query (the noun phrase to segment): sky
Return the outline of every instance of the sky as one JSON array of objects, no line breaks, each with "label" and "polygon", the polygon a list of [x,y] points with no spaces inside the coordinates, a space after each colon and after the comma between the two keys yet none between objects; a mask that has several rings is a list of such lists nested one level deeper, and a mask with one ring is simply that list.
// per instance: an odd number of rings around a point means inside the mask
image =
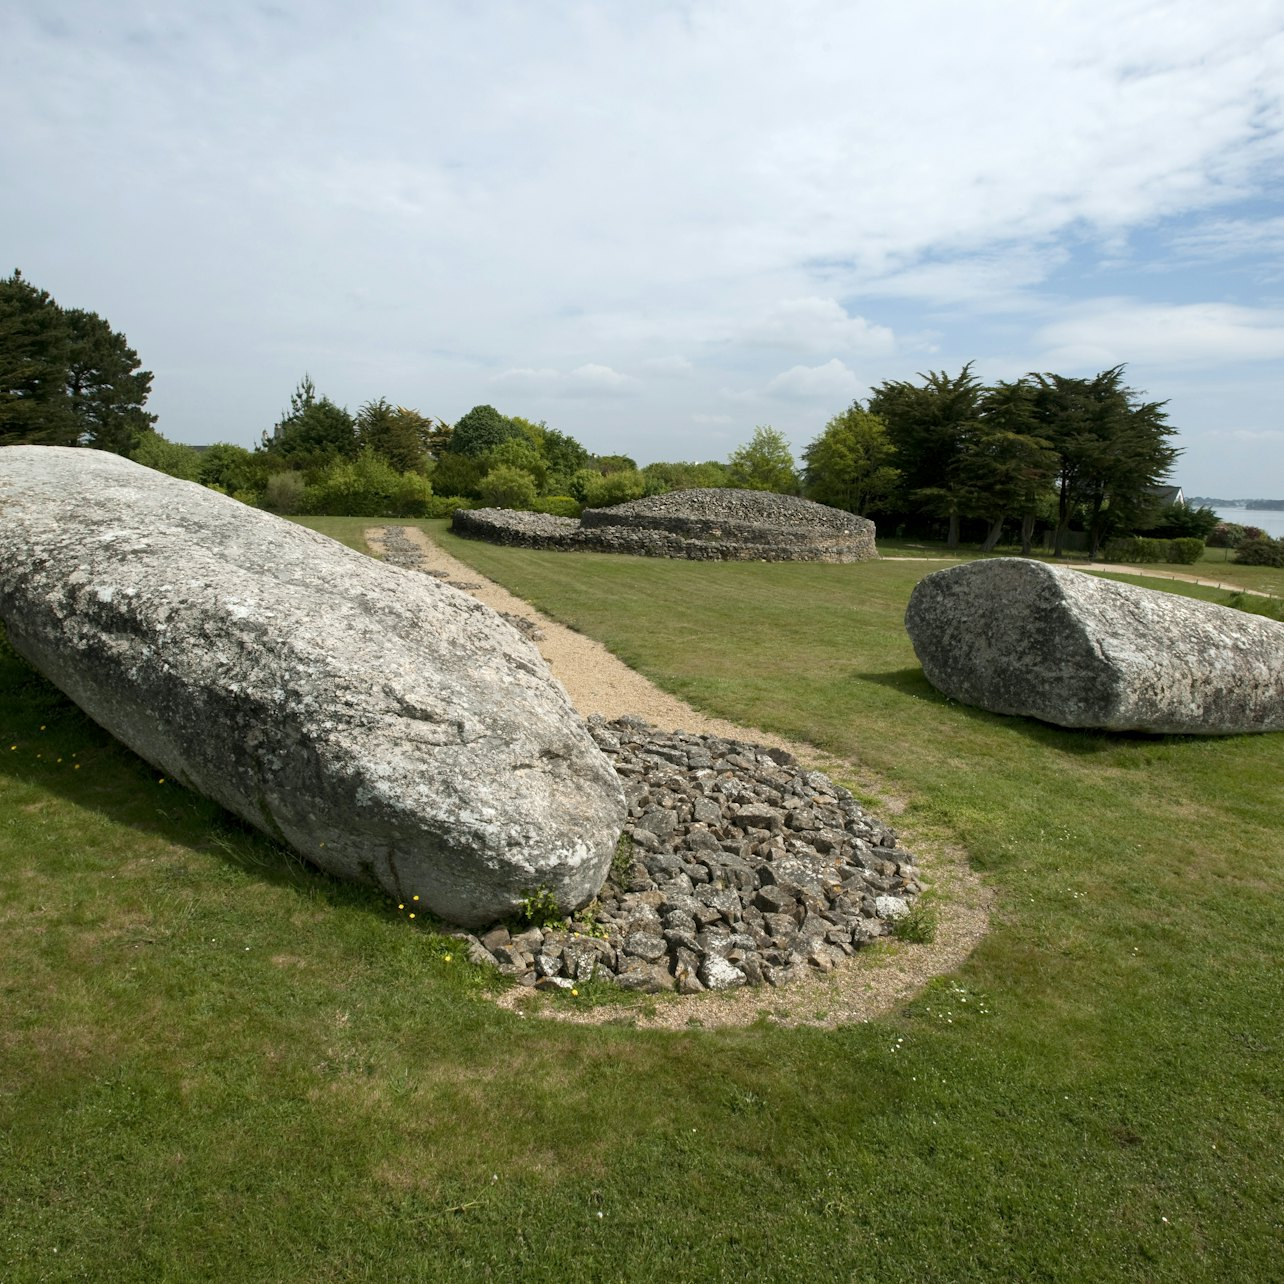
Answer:
[{"label": "sky", "polygon": [[973,364],[985,382],[1041,371],[1087,376],[1124,362],[1129,386],[1166,407],[1183,453],[1171,477],[1191,495],[1284,498],[1284,0],[789,0],[577,0],[367,0],[366,4],[167,0],[4,0],[0,16],[0,273],[16,267],[65,306],[95,310],[125,335],[155,379],[149,404],[161,432],[178,442],[254,444],[281,416],[302,376],[350,410],[380,396],[451,422],[480,402],[569,432],[592,450],[650,461],[723,459],[763,424],[782,431],[799,454],[829,420],[882,381]]}]

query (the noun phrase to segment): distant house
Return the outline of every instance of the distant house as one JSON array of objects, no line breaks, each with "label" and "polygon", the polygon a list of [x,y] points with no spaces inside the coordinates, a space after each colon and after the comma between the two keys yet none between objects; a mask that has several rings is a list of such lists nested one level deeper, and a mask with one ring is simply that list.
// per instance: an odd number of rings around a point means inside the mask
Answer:
[{"label": "distant house", "polygon": [[1149,494],[1158,509],[1178,505],[1185,505],[1186,501],[1181,486],[1157,485],[1149,488]]}]

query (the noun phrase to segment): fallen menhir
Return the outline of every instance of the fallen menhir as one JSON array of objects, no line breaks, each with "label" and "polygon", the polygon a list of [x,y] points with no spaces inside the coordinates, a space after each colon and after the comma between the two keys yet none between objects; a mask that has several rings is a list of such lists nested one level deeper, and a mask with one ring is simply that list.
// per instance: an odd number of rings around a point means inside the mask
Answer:
[{"label": "fallen menhir", "polygon": [[423,905],[450,922],[477,926],[517,912],[531,889],[544,888],[566,906],[580,906],[598,891],[612,859],[626,810],[619,780],[532,644],[480,602],[427,576],[406,574],[295,524],[110,454],[81,448],[13,446],[0,450],[0,613],[14,647],[104,728],[165,774],[218,802],[331,874],[377,885],[396,898],[418,894]]},{"label": "fallen menhir", "polygon": [[1116,582],[1029,559],[999,558],[950,567],[925,576],[913,590],[905,616],[906,627],[927,679],[945,695],[992,712],[1030,716],[1059,726],[1175,734],[1230,734],[1284,730],[1284,623],[1200,600]]},{"label": "fallen menhir", "polygon": [[898,845],[895,832],[862,811],[848,791],[779,750],[709,736],[662,732],[633,717],[608,722],[594,717],[588,727],[624,779],[630,814],[624,832],[631,849],[613,870],[593,911],[563,927],[495,928],[479,937],[467,936],[470,957],[530,986],[566,988],[595,975],[632,990],[691,994],[761,983],[781,985],[816,971],[828,972],[866,943],[890,932],[921,890],[912,856]]}]

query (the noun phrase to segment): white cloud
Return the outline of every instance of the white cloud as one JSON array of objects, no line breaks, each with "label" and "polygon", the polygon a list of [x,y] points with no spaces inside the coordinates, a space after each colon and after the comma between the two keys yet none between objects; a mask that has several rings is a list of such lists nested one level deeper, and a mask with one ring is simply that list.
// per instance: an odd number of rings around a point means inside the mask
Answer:
[{"label": "white cloud", "polygon": [[790,399],[840,401],[853,399],[860,390],[860,383],[853,371],[835,357],[821,366],[812,367],[796,365],[772,378],[766,385],[765,392],[767,396]]},{"label": "white cloud", "polygon": [[641,364],[641,368],[651,373],[664,376],[684,376],[690,374],[694,368],[692,363],[685,357],[678,355],[645,359]]},{"label": "white cloud", "polygon": [[1230,431],[1228,435],[1238,441],[1257,442],[1267,442],[1284,441],[1284,430],[1261,430],[1235,429]]},{"label": "white cloud", "polygon": [[1069,315],[1043,326],[1036,335],[1046,366],[1107,367],[1122,362],[1147,362],[1161,367],[1284,360],[1284,310],[1253,308],[1218,303],[1154,304],[1122,299],[1102,299],[1072,309]]},{"label": "white cloud", "polygon": [[890,328],[867,321],[863,316],[851,316],[836,299],[826,297],[810,296],[780,300],[744,327],[739,337],[750,343],[781,348],[830,353],[839,352],[866,355],[888,355],[896,348],[895,336]]},{"label": "white cloud", "polygon": [[731,415],[717,413],[693,413],[690,418],[692,422],[700,425],[719,426],[731,424],[735,421]]},{"label": "white cloud", "polygon": [[1205,221],[1174,236],[1170,243],[1174,252],[1188,262],[1213,262],[1248,258],[1273,260],[1273,270],[1276,275],[1284,264],[1284,217],[1268,217],[1259,219],[1213,219]]},{"label": "white cloud", "polygon": [[[802,0],[686,0],[680,5],[421,5],[395,0],[362,9],[322,0],[308,10],[239,0],[198,8],[119,0],[106,27],[88,0],[11,7],[0,88],[0,172],[21,176],[12,200],[0,202],[0,243],[33,282],[121,327],[156,377],[151,407],[179,440],[251,440],[274,420],[304,369],[348,405],[381,395],[449,417],[499,390],[601,451],[700,453],[693,407],[727,405],[742,423],[776,419],[802,435],[872,382],[932,366],[1025,369],[1153,361],[1185,400],[1172,414],[1184,423],[1221,362],[1281,363],[1278,282],[1284,229],[1273,189],[1284,158],[1284,30],[1279,3],[1210,6],[1206,0],[1081,0],[1077,3]],[[1228,376],[1215,401],[1223,422],[1266,427],[1262,399]],[[1041,293],[1109,295],[1049,317]],[[1231,262],[1234,277],[1186,269]],[[467,103],[443,128],[442,103]]]},{"label": "white cloud", "polygon": [[554,368],[511,368],[493,376],[491,381],[517,393],[541,394],[556,397],[581,397],[599,395],[619,395],[631,392],[638,382],[635,378],[602,364],[588,363],[564,373]]}]

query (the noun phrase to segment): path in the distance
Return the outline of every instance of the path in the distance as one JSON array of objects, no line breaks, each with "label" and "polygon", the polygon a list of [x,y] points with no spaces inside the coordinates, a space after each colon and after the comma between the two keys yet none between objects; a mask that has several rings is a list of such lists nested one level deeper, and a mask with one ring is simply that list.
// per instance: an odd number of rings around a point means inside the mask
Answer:
[{"label": "path in the distance", "polygon": [[[638,1025],[676,1028],[697,1022],[704,1027],[748,1024],[765,1013],[783,1024],[831,1025],[866,1020],[888,1012],[918,993],[934,977],[957,969],[987,931],[993,894],[970,869],[961,851],[903,836],[927,882],[937,893],[938,927],[932,943],[862,950],[833,973],[779,988],[746,987],[729,994],[666,997],[651,1013],[637,1016]],[[524,601],[449,554],[416,527],[400,527],[421,553],[423,570],[443,572],[450,581],[477,586],[465,590],[492,609],[533,620],[545,636],[535,643],[582,716],[598,713],[610,719],[632,713],[665,730],[681,730],[785,748],[807,765],[848,778],[880,802],[875,809],[893,815],[900,806],[855,764],[825,758],[816,749],[703,714],[630,669],[601,644],[546,617]],[[618,1019],[620,1011],[610,1006],[574,1011],[561,1005],[546,1012],[561,1019],[594,1023]],[[538,998],[527,991],[508,990],[500,1001],[515,1008]],[[378,555],[382,554],[381,527],[365,531],[366,544]]]},{"label": "path in the distance", "polygon": [[[1180,581],[1231,592],[1241,592],[1251,596],[1270,597],[1269,593],[1205,578],[1189,573],[1155,570],[1140,566],[1121,564],[1050,561],[1046,564],[1084,572],[1113,573],[1149,578]],[[920,556],[881,556],[884,561],[943,562],[959,564],[972,559],[949,556]]]}]

